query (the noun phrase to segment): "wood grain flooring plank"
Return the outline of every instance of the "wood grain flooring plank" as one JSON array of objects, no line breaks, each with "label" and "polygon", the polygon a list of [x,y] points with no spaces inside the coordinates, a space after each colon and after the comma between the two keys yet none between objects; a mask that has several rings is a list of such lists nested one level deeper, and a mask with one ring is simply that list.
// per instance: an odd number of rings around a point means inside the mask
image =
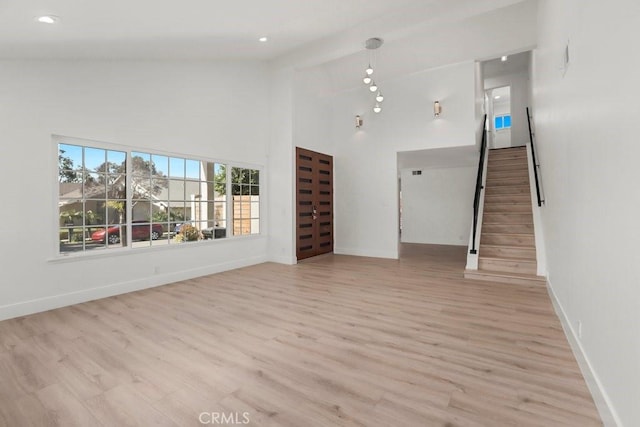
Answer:
[{"label": "wood grain flooring plank", "polygon": [[513,286],[464,279],[465,249],[460,247],[403,245],[399,261],[334,255],[308,259],[294,266],[267,263],[0,322],[0,426],[81,425],[128,426],[198,426],[201,413],[242,417],[245,411],[254,426],[497,426],[602,425],[596,409],[544,286]]}]

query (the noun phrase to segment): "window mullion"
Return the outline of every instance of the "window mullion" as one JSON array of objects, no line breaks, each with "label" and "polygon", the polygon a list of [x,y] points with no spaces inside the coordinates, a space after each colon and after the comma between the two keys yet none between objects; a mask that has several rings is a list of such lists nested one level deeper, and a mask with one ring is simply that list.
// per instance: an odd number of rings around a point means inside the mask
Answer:
[{"label": "window mullion", "polygon": [[232,173],[233,169],[231,165],[227,162],[226,169],[226,219],[227,217],[226,226],[226,230],[225,232],[227,237],[234,237],[233,230],[234,219],[233,216],[233,205],[234,203],[232,191]]},{"label": "window mullion", "polygon": [[133,212],[132,199],[133,201],[132,192],[132,158],[131,151],[127,151],[127,155],[125,171],[126,175],[125,179],[126,189],[125,187],[126,199],[126,219],[127,241],[127,247],[132,248],[133,235],[132,234],[132,224]]}]

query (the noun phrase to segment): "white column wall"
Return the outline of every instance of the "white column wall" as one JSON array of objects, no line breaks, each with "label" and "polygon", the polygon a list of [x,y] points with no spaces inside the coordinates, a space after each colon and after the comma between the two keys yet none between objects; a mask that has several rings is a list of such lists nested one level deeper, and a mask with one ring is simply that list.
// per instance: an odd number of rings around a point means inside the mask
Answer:
[{"label": "white column wall", "polygon": [[[548,0],[540,2],[539,21],[539,47],[534,56],[534,117],[546,202],[542,215],[545,235],[550,286],[571,340],[583,365],[586,378],[592,388],[606,425],[640,426],[640,282],[640,264],[638,215],[640,211],[639,168],[640,103],[637,98],[640,91],[640,51],[631,47],[640,35],[640,4],[633,0],[605,2],[563,1]],[[570,62],[568,68],[563,67],[564,48],[568,43]]]}]

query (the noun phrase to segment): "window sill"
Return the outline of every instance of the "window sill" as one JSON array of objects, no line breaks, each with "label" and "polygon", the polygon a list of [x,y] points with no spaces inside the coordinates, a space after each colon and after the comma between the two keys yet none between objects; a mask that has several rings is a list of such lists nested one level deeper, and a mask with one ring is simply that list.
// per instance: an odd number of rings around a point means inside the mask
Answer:
[{"label": "window sill", "polygon": [[167,245],[141,248],[133,248],[129,247],[125,248],[99,250],[98,253],[90,252],[84,252],[65,255],[59,255],[47,259],[47,262],[53,264],[75,262],[85,260],[93,260],[124,256],[175,250],[178,248],[192,247],[201,248],[210,245],[214,246],[225,243],[222,242],[233,242],[257,240],[265,238],[265,234],[254,234],[252,235],[236,236],[208,241],[203,241],[179,243],[172,243]]}]

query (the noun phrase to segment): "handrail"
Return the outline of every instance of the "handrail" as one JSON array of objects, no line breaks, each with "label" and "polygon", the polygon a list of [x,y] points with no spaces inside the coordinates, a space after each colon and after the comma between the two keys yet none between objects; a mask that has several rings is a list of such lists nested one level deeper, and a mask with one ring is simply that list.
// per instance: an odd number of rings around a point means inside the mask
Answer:
[{"label": "handrail", "polygon": [[540,186],[538,174],[538,169],[539,165],[537,163],[533,136],[534,136],[532,129],[531,119],[529,107],[527,107],[526,110],[527,114],[528,126],[530,141],[532,156],[533,169],[534,173],[536,187],[536,191],[538,206],[541,207],[544,202],[541,196]]},{"label": "handrail", "polygon": [[470,252],[472,254],[477,254],[476,243],[476,239],[478,224],[479,208],[480,206],[481,192],[483,188],[483,183],[484,165],[487,142],[487,116],[485,113],[483,121],[482,140],[481,144],[478,170],[476,182],[476,186],[474,200],[473,222],[472,245]]}]

